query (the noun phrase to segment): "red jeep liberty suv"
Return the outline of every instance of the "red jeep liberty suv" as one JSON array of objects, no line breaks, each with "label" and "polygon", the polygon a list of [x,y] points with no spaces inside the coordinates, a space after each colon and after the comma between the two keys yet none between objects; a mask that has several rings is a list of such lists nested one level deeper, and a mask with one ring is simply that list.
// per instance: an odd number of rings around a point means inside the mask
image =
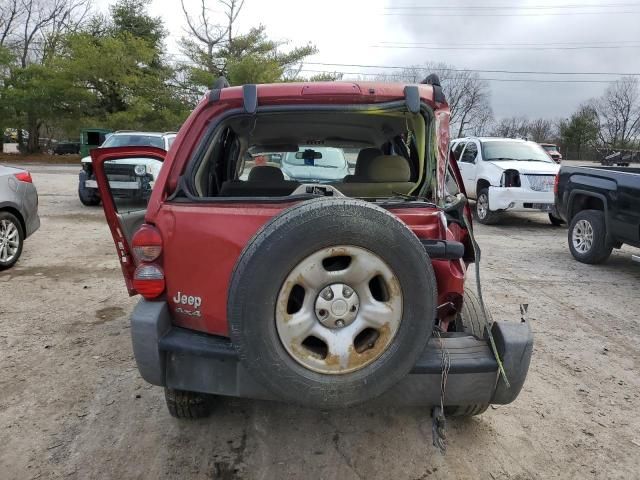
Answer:
[{"label": "red jeep liberty suv", "polygon": [[[493,322],[479,298],[465,288],[466,269],[480,257],[471,228],[470,212],[455,161],[449,159],[449,109],[436,75],[419,85],[348,82],[292,83],[231,87],[221,78],[186,121],[169,152],[151,147],[98,148],[91,153],[97,181],[129,293],[143,296],[131,316],[132,345],[140,375],[148,382],[165,388],[169,412],[176,417],[206,416],[216,395],[284,401],[314,407],[343,407],[370,400],[381,404],[437,406],[452,415],[475,415],[491,405],[511,403],[520,392],[528,370],[533,341],[528,322]],[[134,157],[164,161],[147,204],[111,195],[104,171],[104,162],[116,163]]]}]

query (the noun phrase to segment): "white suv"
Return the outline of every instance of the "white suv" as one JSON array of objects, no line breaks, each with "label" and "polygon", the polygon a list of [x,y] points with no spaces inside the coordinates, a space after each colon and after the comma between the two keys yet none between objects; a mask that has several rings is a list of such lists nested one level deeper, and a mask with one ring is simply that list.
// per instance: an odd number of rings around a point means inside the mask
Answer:
[{"label": "white suv", "polygon": [[[105,171],[109,179],[112,192],[118,197],[143,198],[148,197],[162,166],[162,162],[153,159],[134,158],[120,161],[116,164],[105,163]],[[99,148],[133,146],[150,146],[160,148],[168,152],[177,134],[173,132],[162,133],[152,132],[118,131],[108,136],[104,142]],[[79,175],[79,198],[82,204],[87,206],[98,205],[100,201],[97,184],[93,173],[91,156],[87,156],[81,159],[82,169]]]},{"label": "white suv", "polygon": [[457,161],[467,194],[471,198],[476,200],[476,211],[478,220],[484,224],[492,224],[498,221],[500,212],[511,211],[522,211],[526,212],[537,211],[548,212],[551,223],[558,226],[562,221],[555,211],[553,187],[556,175],[560,168],[537,143],[519,139],[484,137],[468,137],[452,140],[451,150]]}]

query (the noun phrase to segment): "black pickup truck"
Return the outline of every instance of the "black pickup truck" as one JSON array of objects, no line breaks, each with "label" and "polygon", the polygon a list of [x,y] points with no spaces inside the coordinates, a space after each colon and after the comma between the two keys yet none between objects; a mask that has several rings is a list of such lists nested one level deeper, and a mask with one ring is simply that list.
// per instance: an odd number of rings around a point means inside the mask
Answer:
[{"label": "black pickup truck", "polygon": [[[583,166],[575,167],[563,166],[556,177],[555,192],[555,203],[558,214],[569,224],[568,235],[569,248],[574,258],[583,263],[594,264],[604,262],[610,255],[613,248],[620,248],[624,244],[640,247],[640,168],[614,167],[597,167]],[[640,261],[640,257],[633,255],[634,260]]]}]

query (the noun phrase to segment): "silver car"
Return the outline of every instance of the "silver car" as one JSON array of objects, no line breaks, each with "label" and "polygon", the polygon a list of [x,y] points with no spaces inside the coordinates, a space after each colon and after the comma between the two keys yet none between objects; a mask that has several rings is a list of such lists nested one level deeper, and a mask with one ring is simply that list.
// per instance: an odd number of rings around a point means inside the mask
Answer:
[{"label": "silver car", "polygon": [[38,199],[37,192],[29,172],[22,169],[0,165],[0,270],[6,269],[14,265],[20,257],[25,239],[35,232],[40,227],[40,220],[38,214]]}]

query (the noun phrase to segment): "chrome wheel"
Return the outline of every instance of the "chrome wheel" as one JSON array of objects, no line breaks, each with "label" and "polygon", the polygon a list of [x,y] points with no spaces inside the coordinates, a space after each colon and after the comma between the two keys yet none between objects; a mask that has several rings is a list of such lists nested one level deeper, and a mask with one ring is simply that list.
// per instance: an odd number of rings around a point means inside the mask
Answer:
[{"label": "chrome wheel", "polygon": [[572,240],[574,248],[577,252],[584,254],[590,251],[593,245],[594,234],[592,225],[586,220],[579,220],[574,226],[572,234]]},{"label": "chrome wheel", "polygon": [[11,262],[16,256],[19,250],[20,238],[18,228],[12,221],[3,218],[0,222],[0,262],[7,263]]},{"label": "chrome wheel", "polygon": [[486,218],[489,210],[489,205],[488,198],[485,194],[481,194],[478,198],[476,204],[478,218],[482,220]]},{"label": "chrome wheel", "polygon": [[392,270],[379,256],[368,250],[353,246],[337,246],[320,250],[301,261],[289,274],[280,290],[276,306],[276,325],[278,334],[284,348],[297,363],[313,371],[326,374],[344,374],[361,369],[377,359],[387,350],[398,330],[402,319],[403,298],[399,282]]}]

